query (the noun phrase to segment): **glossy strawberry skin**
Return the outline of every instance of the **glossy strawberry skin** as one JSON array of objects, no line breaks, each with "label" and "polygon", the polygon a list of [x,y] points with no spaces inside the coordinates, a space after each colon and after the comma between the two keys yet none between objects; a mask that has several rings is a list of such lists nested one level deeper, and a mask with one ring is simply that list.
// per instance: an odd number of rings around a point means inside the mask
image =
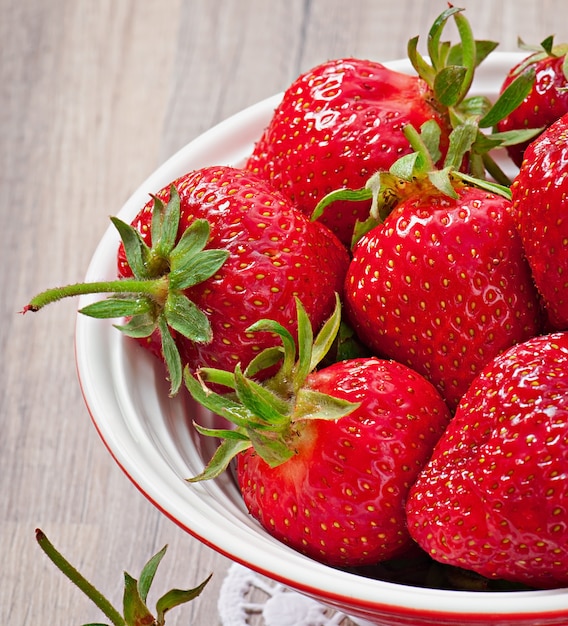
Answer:
[{"label": "glossy strawberry skin", "polygon": [[[296,320],[294,296],[300,297],[316,329],[329,316],[335,304],[335,292],[342,293],[342,284],[348,263],[347,251],[330,231],[319,223],[312,223],[287,200],[266,183],[252,174],[231,167],[211,167],[188,173],[174,182],[180,196],[181,216],[178,238],[195,219],[204,218],[210,222],[210,239],[207,247],[229,250],[229,257],[216,275],[185,291],[186,295],[205,312],[211,323],[214,339],[209,343],[195,343],[177,334],[176,339],[183,361],[195,369],[204,366],[217,367],[232,371],[238,362],[245,367],[259,351],[275,342],[269,333],[249,333],[245,330],[254,322],[267,317],[280,322],[295,332]],[[151,239],[150,226],[153,204],[151,200],[131,223],[149,244]],[[157,356],[162,356],[159,339],[156,334],[140,341]],[[118,268],[120,276],[129,276],[131,271],[121,246],[118,253]],[[169,185],[156,194],[166,202],[169,197]]]},{"label": "glossy strawberry skin", "polygon": [[568,333],[557,333],[533,338],[512,348],[489,364],[465,396],[455,416],[437,445],[430,461],[411,490],[407,506],[408,522],[411,534],[421,546],[437,560],[475,571],[488,578],[498,578],[544,588],[568,585],[568,474]]},{"label": "glossy strawberry skin", "polygon": [[[376,62],[354,59],[340,59],[327,62],[301,75],[286,91],[269,125],[265,130],[246,166],[269,180],[295,202],[304,213],[311,215],[319,200],[333,190],[344,187],[361,188],[375,171],[386,170],[402,155],[412,151],[401,130],[409,123],[418,128],[426,121],[435,119],[444,131],[441,144],[443,152],[447,145],[448,124],[432,105],[433,95],[423,79],[393,71]],[[369,203],[338,202],[328,208],[321,219],[346,245],[350,245],[355,220],[368,218]]]},{"label": "glossy strawberry skin", "polygon": [[543,299],[551,329],[558,330],[568,329],[568,134],[568,113],[551,126],[527,148],[524,161],[512,187],[514,213],[527,258],[531,267],[535,283]]},{"label": "glossy strawberry skin", "polygon": [[418,191],[399,204],[383,223],[366,234],[356,245],[346,280],[345,297],[347,314],[360,338],[375,354],[393,358],[417,370],[435,385],[453,410],[473,379],[496,354],[538,332],[540,323],[538,300],[510,211],[510,202],[504,198],[469,186],[461,186],[457,200],[433,191]]},{"label": "glossy strawberry skin", "polygon": [[319,561],[338,566],[352,566],[377,563],[403,552],[411,545],[405,522],[404,505],[408,489],[427,460],[450,418],[447,408],[433,386],[410,369],[398,363],[362,358],[338,363],[310,375],[307,385],[313,389],[362,404],[354,412],[336,421],[315,420],[299,423],[293,444],[298,453],[289,460],[272,470],[255,452],[247,451],[237,456],[237,475],[243,498],[250,512],[271,534],[295,549]]},{"label": "glossy strawberry skin", "polygon": [[[564,90],[568,85],[568,81],[563,72],[564,55],[560,56],[547,56],[541,59],[539,55],[534,55],[530,58],[538,59],[531,64],[535,71],[535,80],[534,85],[529,94],[521,104],[505,118],[498,123],[497,130],[503,132],[514,130],[546,128],[568,112],[568,92]],[[531,141],[506,147],[507,152],[515,164],[520,167],[524,153]],[[525,65],[529,61],[525,60],[513,68],[506,77],[501,88],[501,92],[505,90],[516,77],[520,64]]]}]

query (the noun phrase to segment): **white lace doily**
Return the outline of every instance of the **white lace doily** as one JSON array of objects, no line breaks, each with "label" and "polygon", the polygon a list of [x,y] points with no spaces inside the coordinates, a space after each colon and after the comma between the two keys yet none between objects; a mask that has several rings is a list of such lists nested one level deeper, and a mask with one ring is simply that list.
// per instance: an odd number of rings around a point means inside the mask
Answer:
[{"label": "white lace doily", "polygon": [[223,626],[364,626],[366,622],[358,621],[322,605],[307,596],[300,594],[257,574],[238,564],[233,564],[229,569],[221,588],[218,604],[219,615]]}]

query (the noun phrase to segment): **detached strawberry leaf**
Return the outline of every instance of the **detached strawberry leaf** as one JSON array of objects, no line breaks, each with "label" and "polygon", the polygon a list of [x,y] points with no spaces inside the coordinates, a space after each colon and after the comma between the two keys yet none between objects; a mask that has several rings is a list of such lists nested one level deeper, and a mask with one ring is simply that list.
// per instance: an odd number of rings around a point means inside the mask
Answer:
[{"label": "detached strawberry leaf", "polygon": [[146,602],[149,590],[152,584],[158,567],[166,553],[167,549],[167,544],[161,550],[152,557],[144,566],[139,578],[138,585],[138,591],[143,602]]},{"label": "detached strawberry leaf", "polygon": [[156,604],[158,626],[163,626],[166,612],[176,607],[191,601],[200,595],[212,576],[209,576],[205,581],[196,587],[188,590],[172,589],[161,597]]},{"label": "detached strawberry leaf", "polygon": [[138,581],[125,572],[124,579],[123,613],[127,626],[142,626],[146,625],[151,626],[154,622],[154,617],[147,607],[140,595],[138,588]]},{"label": "detached strawberry leaf", "polygon": [[[111,622],[113,626],[165,626],[165,613],[175,607],[190,601],[199,596],[210,579],[211,575],[199,585],[193,589],[185,590],[173,589],[163,595],[157,602],[156,606],[157,618],[153,616],[145,603],[157,569],[167,550],[167,544],[145,564],[138,581],[124,571],[123,617],[112,605],[108,600],[65,559],[47,538],[41,530],[36,529],[36,539],[40,547],[48,557],[68,579],[76,585],[104,614]],[[99,622],[85,624],[82,626],[108,626]]]}]

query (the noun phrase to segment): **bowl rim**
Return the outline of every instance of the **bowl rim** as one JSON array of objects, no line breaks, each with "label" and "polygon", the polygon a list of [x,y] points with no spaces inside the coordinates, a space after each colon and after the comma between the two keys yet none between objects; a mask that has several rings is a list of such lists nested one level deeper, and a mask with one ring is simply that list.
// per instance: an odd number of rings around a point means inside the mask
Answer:
[{"label": "bowl rim", "polygon": [[[128,400],[127,380],[122,377],[129,348],[110,323],[77,315],[75,334],[75,358],[80,387],[94,427],[116,463],[145,497],[166,516],[201,542],[232,560],[292,588],[339,607],[362,611],[369,615],[410,615],[460,619],[465,624],[478,618],[518,620],[551,618],[568,620],[568,589],[536,591],[498,592],[463,592],[414,587],[365,578],[328,567],[295,552],[270,537],[259,527],[245,541],[236,542],[230,533],[231,527],[217,510],[212,524],[209,510],[220,491],[184,483],[184,492],[169,482],[181,478],[167,462],[156,471],[151,464],[164,462],[149,432],[131,420],[128,424],[120,414]],[[188,143],[157,168],[130,197],[117,214],[123,220],[131,220],[154,192],[189,170],[206,165],[218,165],[218,155],[222,153],[224,164],[241,164],[283,95],[275,94],[231,116]],[[495,75],[518,63],[527,54],[516,52],[493,52],[479,68],[476,79],[477,91],[481,93],[495,93]],[[115,272],[115,257],[118,238],[113,228],[109,226],[96,249],[87,272],[86,280],[90,281]],[[399,71],[413,73],[407,58],[383,64]],[[273,571],[267,563],[267,555],[279,564],[279,571]],[[79,301],[79,308],[93,300],[93,296],[83,296]],[[260,549],[259,553],[250,553],[250,544]]]}]

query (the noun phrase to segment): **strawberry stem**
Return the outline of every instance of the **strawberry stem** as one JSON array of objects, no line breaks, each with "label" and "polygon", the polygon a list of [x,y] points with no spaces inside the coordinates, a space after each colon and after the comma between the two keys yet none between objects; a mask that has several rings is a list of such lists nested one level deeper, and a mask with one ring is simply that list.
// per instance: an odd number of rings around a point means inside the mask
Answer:
[{"label": "strawberry stem", "polygon": [[36,529],[36,539],[39,546],[59,570],[84,593],[88,596],[91,601],[105,614],[114,626],[126,626],[126,623],[120,614],[106,598],[66,560],[48,539],[41,529]]},{"label": "strawberry stem", "polygon": [[97,293],[127,293],[148,295],[158,302],[163,302],[168,291],[168,278],[164,276],[153,280],[126,279],[88,283],[79,283],[48,289],[32,298],[24,310],[34,312],[38,311],[47,305],[60,300],[64,298]]}]

